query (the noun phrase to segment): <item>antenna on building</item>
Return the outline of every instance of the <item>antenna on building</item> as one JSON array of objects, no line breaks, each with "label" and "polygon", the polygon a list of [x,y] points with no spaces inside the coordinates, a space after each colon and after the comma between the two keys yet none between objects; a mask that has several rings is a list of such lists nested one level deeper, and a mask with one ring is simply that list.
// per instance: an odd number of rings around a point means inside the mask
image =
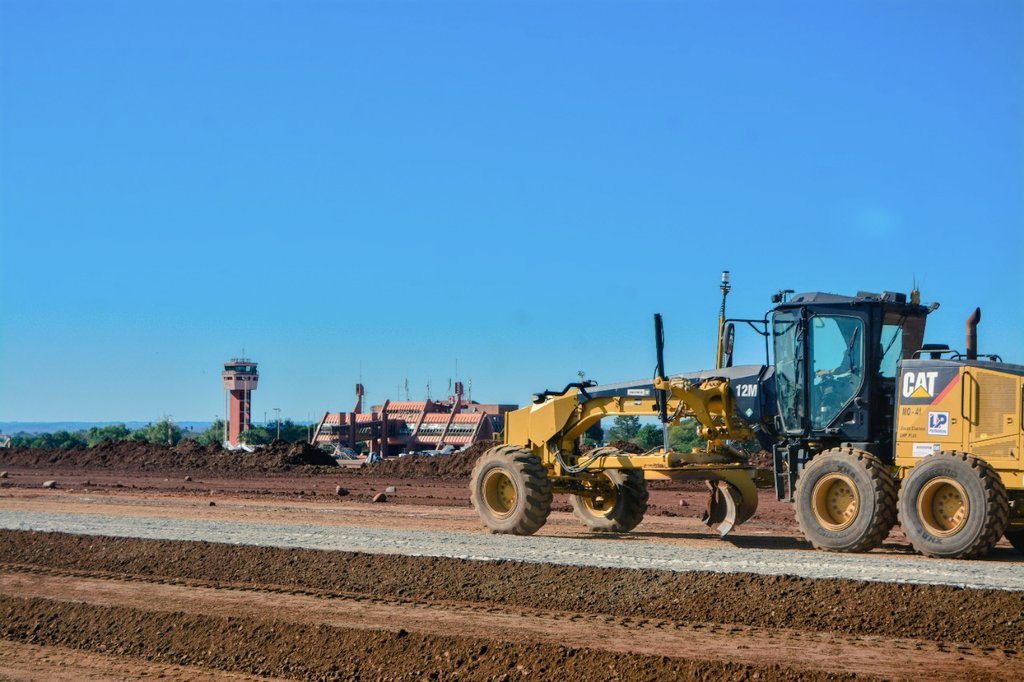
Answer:
[{"label": "antenna on building", "polygon": [[431,383],[429,377],[426,386],[426,400],[429,402],[431,399]]},{"label": "antenna on building", "polygon": [[410,394],[409,381],[407,377],[406,376],[404,384],[405,394],[405,398],[407,402],[410,401]]}]

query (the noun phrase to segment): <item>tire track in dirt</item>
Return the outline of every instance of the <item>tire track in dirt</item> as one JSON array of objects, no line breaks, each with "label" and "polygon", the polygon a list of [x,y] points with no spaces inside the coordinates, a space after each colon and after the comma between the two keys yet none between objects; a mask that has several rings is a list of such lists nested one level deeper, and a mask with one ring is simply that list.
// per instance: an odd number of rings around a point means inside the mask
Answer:
[{"label": "tire track in dirt", "polygon": [[270,617],[226,616],[148,610],[41,599],[25,599],[0,595],[0,639],[43,646],[99,651],[124,658],[293,679],[439,679],[439,670],[450,678],[501,680],[543,678],[628,680],[683,679],[730,680],[854,680],[852,675],[809,671],[769,665],[756,666],[574,648],[551,643],[497,641],[478,636],[425,635],[407,631],[354,629],[321,624],[298,624]]},{"label": "tire track in dirt", "polygon": [[[0,594],[57,601],[80,602],[101,606],[231,617],[257,618],[271,612],[275,619],[300,624],[322,624],[343,628],[418,632],[423,635],[458,636],[465,632],[488,633],[490,638],[512,642],[530,641],[624,653],[737,663],[754,666],[773,665],[786,666],[799,660],[801,669],[825,673],[835,670],[839,660],[845,672],[863,675],[937,679],[953,677],[968,668],[976,675],[1007,680],[1024,671],[1021,656],[979,647],[951,646],[920,640],[841,636],[780,629],[743,627],[717,624],[688,624],[662,620],[496,607],[484,604],[456,605],[430,602],[318,596],[253,589],[243,590],[85,577],[6,572],[0,573]],[[770,642],[770,647],[750,645],[754,642]]]},{"label": "tire track in dirt", "polygon": [[154,663],[140,659],[122,657],[60,647],[31,645],[0,639],[0,680],[7,682],[52,682],[56,679],[80,682],[123,682],[148,678],[158,679],[162,682],[273,682],[284,678],[274,678],[224,671],[218,671],[192,666]]}]

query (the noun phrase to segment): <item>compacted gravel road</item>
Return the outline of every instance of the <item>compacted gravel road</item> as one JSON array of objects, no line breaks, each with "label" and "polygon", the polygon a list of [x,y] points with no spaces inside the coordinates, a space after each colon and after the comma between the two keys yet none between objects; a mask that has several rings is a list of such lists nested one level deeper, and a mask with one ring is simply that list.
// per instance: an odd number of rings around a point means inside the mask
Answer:
[{"label": "compacted gravel road", "polygon": [[[270,522],[276,514],[268,512],[266,521],[166,518],[152,513],[160,511],[156,506],[136,507],[133,515],[88,514],[89,509],[68,501],[55,505],[60,511],[7,511],[0,501],[0,529],[50,531],[78,534],[176,540],[196,540],[222,543],[485,560],[506,560],[582,566],[680,571],[744,572],[765,575],[790,575],[808,578],[833,578],[1024,591],[1024,561],[957,561],[879,554],[828,554],[805,549],[796,550],[737,547],[724,540],[695,546],[684,537],[656,543],[640,540],[633,536],[576,538],[541,535],[526,537],[491,535],[481,531],[420,530],[401,527],[408,511],[397,517],[383,510],[372,520],[385,526],[349,525],[352,518],[366,522],[368,509],[334,509],[316,524]],[[472,520],[472,512],[465,512],[465,521]]]}]

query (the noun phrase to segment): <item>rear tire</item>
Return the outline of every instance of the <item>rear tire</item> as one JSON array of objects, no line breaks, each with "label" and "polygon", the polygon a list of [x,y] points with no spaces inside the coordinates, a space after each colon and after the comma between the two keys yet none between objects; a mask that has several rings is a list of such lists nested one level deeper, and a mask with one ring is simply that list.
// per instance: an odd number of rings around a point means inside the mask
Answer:
[{"label": "rear tire", "polygon": [[474,467],[471,478],[471,501],[482,521],[493,533],[523,535],[532,535],[544,525],[550,513],[552,498],[552,487],[546,471],[537,457],[527,450],[517,446],[503,445],[491,449],[482,455]]},{"label": "rear tire", "polygon": [[899,520],[914,549],[927,556],[946,558],[977,558],[987,554],[1006,530],[1009,517],[1009,504],[1006,489],[995,470],[985,461],[966,453],[952,451],[939,453],[925,458],[911,470],[902,487],[899,502]]},{"label": "rear tire", "polygon": [[849,448],[837,448],[824,451],[814,457],[802,472],[797,482],[796,497],[796,514],[799,525],[806,539],[817,549],[840,552],[863,552],[880,546],[895,524],[898,484],[878,458],[866,452]]},{"label": "rear tire", "polygon": [[610,469],[600,473],[611,483],[612,490],[610,494],[594,498],[570,494],[570,501],[575,515],[593,532],[624,533],[632,530],[641,523],[647,510],[649,495],[642,471],[633,469],[617,470]]}]

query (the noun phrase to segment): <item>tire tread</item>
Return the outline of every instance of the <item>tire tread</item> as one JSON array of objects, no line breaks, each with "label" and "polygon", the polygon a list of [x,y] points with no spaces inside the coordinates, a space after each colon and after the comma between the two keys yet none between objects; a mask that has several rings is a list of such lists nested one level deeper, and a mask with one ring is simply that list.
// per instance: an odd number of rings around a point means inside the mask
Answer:
[{"label": "tire tread", "polygon": [[[944,458],[963,462],[969,466],[971,471],[980,479],[985,493],[985,502],[988,509],[995,513],[987,514],[984,531],[965,549],[955,554],[953,558],[969,559],[984,556],[993,548],[1005,531],[1009,521],[1009,500],[1007,492],[997,472],[985,461],[971,454],[960,451],[944,451],[927,458]],[[899,522],[906,529],[910,520],[904,519],[904,496],[901,490],[899,509]],[[950,558],[950,555],[932,552],[915,545],[915,550],[927,556]]]},{"label": "tire tread", "polygon": [[[624,503],[621,512],[616,518],[596,517],[588,511],[579,497],[574,495],[570,496],[574,515],[586,525],[590,531],[601,533],[623,533],[631,531],[642,522],[647,510],[649,499],[649,493],[642,471],[634,469],[619,469],[624,478],[618,493]],[[614,447],[602,447],[591,452],[589,456],[610,456],[623,454]]]},{"label": "tire tread", "polygon": [[[798,512],[796,516],[801,530],[805,537],[815,548],[823,551],[846,552],[865,552],[880,546],[888,536],[897,521],[898,482],[893,478],[888,469],[879,458],[865,451],[849,447],[827,449],[815,455],[815,459],[827,455],[846,455],[868,474],[878,502],[878,513],[874,515],[870,528],[855,542],[840,548],[824,546],[815,539],[813,530],[807,527],[803,514]],[[801,498],[801,490],[807,477],[801,476],[797,482],[797,500]]]},{"label": "tire tread", "polygon": [[[519,446],[513,445],[499,445],[485,452],[475,463],[471,477],[471,503],[492,533],[523,535],[532,535],[545,524],[550,513],[553,497],[552,484],[543,465],[533,453]],[[489,462],[496,459],[503,460],[507,466],[521,477],[525,489],[517,520],[512,527],[507,530],[496,528],[487,521],[486,505],[480,497],[477,484],[482,470]]]}]

